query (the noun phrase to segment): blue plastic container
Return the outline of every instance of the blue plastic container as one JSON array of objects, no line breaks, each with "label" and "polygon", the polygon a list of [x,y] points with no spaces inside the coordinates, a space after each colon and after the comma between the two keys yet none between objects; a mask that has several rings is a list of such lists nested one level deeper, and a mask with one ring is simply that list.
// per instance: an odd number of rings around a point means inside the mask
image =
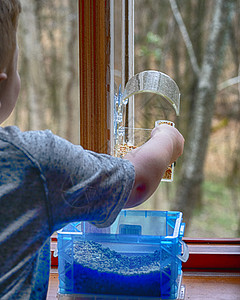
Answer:
[{"label": "blue plastic container", "polygon": [[119,296],[134,299],[134,297],[140,297],[168,299],[177,299],[181,282],[182,268],[182,261],[186,261],[188,257],[188,250],[186,245],[181,241],[184,233],[184,225],[182,222],[182,212],[123,210],[119,215],[114,223],[109,228],[99,229],[87,222],[71,223],[58,232],[59,294],[86,295],[106,295],[107,298],[111,296]]}]

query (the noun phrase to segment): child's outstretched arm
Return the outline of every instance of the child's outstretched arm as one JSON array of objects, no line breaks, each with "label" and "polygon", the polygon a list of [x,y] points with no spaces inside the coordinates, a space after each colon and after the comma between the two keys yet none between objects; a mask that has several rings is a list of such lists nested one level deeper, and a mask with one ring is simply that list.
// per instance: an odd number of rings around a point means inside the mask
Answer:
[{"label": "child's outstretched arm", "polygon": [[168,125],[162,124],[153,129],[150,140],[140,147],[129,152],[124,158],[130,161],[135,166],[135,182],[132,191],[126,204],[125,203],[125,208],[133,207],[139,205],[151,196],[158,186],[168,166],[175,161],[182,154],[184,145],[184,139],[177,129]]}]

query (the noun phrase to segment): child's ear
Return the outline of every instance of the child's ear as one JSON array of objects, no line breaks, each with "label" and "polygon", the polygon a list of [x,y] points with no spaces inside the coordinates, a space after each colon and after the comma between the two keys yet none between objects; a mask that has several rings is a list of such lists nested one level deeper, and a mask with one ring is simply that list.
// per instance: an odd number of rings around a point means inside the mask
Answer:
[{"label": "child's ear", "polygon": [[1,73],[0,74],[0,82],[7,79],[7,74],[3,72]]}]

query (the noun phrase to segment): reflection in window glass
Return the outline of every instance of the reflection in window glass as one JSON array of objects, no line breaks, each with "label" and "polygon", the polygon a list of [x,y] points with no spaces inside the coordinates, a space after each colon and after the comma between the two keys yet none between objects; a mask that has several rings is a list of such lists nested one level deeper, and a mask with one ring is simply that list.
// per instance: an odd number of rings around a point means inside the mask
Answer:
[{"label": "reflection in window glass", "polygon": [[67,1],[63,0],[36,1],[30,0],[22,0],[22,12],[20,16],[18,35],[19,53],[19,72],[21,77],[22,85],[19,99],[15,110],[8,121],[3,125],[10,125],[14,124],[20,127],[21,130],[33,130],[50,129],[55,133],[75,143],[79,143],[79,127],[78,64],[78,0]]},{"label": "reflection in window glass", "polygon": [[[145,94],[138,100],[135,96],[135,127],[152,128],[156,119],[171,119],[184,135],[187,143],[189,139],[189,132],[194,120],[199,117],[191,112],[197,97],[196,91],[201,79],[194,70],[192,54],[200,70],[201,69],[206,51],[208,37],[211,27],[214,10],[214,1],[176,1],[177,7],[170,6],[174,1],[137,0],[134,7],[135,37],[135,74],[142,71],[152,69],[161,71],[172,77],[178,83],[181,93],[181,106],[180,117],[176,118],[170,107],[166,106],[155,96]],[[207,151],[202,163],[203,169],[203,174],[196,174],[192,176],[203,176],[202,190],[196,191],[196,203],[188,205],[191,217],[187,223],[187,235],[193,237],[240,237],[240,145],[239,141],[240,131],[240,105],[239,84],[236,79],[239,74],[239,64],[240,50],[236,43],[240,39],[238,26],[239,12],[234,13],[230,26],[231,32],[228,45],[222,58],[222,69],[218,69],[215,96],[215,108],[211,125]],[[139,208],[147,209],[171,210],[175,208],[178,197],[183,157],[177,163],[175,170],[175,178],[173,183],[161,183],[160,187],[150,200]],[[189,47],[184,40],[176,20],[176,13],[180,13],[187,33],[192,44],[193,53],[189,52]],[[185,201],[182,206],[178,204],[182,211],[186,211]]]}]

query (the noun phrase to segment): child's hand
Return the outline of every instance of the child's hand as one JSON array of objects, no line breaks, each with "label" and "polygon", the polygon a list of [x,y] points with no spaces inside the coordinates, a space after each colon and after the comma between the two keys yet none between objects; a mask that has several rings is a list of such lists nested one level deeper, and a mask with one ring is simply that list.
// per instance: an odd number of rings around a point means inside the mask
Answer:
[{"label": "child's hand", "polygon": [[126,154],[124,158],[132,162],[135,168],[135,182],[129,198],[125,206],[125,208],[133,207],[139,205],[151,196],[158,186],[168,166],[176,160],[183,153],[184,138],[176,128],[165,124],[162,124],[153,129],[150,140],[148,141],[140,147],[133,150]]},{"label": "child's hand", "polygon": [[171,162],[169,163],[172,163],[176,161],[178,157],[182,155],[184,146],[184,141],[185,141],[182,135],[175,127],[166,124],[163,124],[159,125],[152,130],[151,137],[154,138],[158,138],[162,140],[163,139],[167,138],[171,138],[173,144],[173,148]]}]

